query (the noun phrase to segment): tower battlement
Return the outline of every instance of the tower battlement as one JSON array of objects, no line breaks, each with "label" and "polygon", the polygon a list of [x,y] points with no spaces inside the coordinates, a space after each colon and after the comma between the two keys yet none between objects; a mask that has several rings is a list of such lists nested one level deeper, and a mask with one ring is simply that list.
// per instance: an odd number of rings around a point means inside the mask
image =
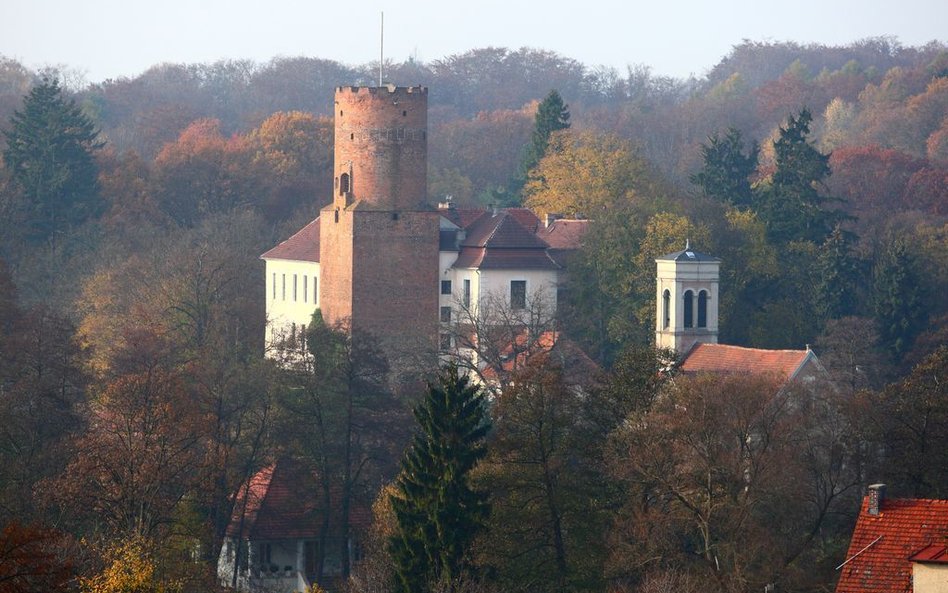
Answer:
[{"label": "tower battlement", "polygon": [[339,94],[348,93],[358,95],[376,95],[389,98],[393,95],[397,96],[402,95],[423,95],[427,96],[428,88],[424,86],[417,86],[399,87],[393,84],[389,84],[378,87],[342,86],[336,87],[337,99]]}]

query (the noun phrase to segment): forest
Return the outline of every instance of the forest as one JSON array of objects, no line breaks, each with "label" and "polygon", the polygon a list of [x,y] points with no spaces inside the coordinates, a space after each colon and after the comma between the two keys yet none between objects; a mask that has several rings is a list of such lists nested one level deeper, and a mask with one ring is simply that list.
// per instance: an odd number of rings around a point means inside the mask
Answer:
[{"label": "forest", "polygon": [[[343,544],[338,575],[325,574],[313,591],[596,592],[832,591],[867,484],[885,482],[893,496],[948,498],[948,45],[904,46],[889,37],[836,46],[743,41],[702,77],[684,80],[655,76],[646,65],[597,69],[550,51],[485,47],[434,61],[385,63],[386,80],[429,87],[428,198],[468,206],[517,206],[591,221],[581,249],[572,256],[556,323],[601,368],[577,385],[549,358],[522,365],[490,399],[451,369],[417,369],[413,382],[393,381],[385,355],[336,326],[313,322],[298,366],[290,370],[266,359],[262,253],[312,220],[332,196],[332,91],[339,85],[373,85],[379,64],[353,66],[316,58],[157,65],[137,76],[87,85],[66,68],[35,71],[0,57],[0,592],[53,591],[92,593],[224,591],[215,571],[240,487],[266,465],[287,455],[319,468],[313,495],[330,508],[318,552],[358,531],[356,509],[371,517],[357,554]],[[676,377],[654,348],[655,258],[686,243],[721,258],[720,340],[758,348],[815,349],[829,380],[814,389],[782,386],[771,377]],[[425,465],[451,449],[458,480],[436,484]],[[425,530],[427,507],[415,497],[455,501]],[[437,441],[449,432],[464,442],[459,452]]]}]

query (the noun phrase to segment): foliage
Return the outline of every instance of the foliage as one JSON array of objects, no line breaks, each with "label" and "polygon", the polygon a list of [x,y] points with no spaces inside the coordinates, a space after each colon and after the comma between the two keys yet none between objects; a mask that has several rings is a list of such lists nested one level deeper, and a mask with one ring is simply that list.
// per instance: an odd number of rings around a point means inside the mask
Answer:
[{"label": "foliage", "polygon": [[744,143],[741,132],[734,128],[729,128],[723,138],[715,133],[708,138],[708,144],[702,144],[701,149],[703,167],[701,171],[691,176],[691,182],[701,187],[705,194],[723,203],[731,204],[739,208],[746,208],[753,205],[754,198],[750,180],[757,170],[759,147],[756,142],[752,142],[745,156],[744,151]]},{"label": "foliage", "polygon": [[927,301],[927,284],[917,259],[910,246],[903,238],[891,237],[879,254],[873,270],[873,306],[874,316],[878,324],[881,341],[889,353],[898,361],[909,349],[914,339],[923,328],[928,316],[925,305]]},{"label": "foliage", "polygon": [[2,155],[14,184],[23,194],[22,210],[29,238],[35,241],[43,241],[54,233],[80,224],[101,214],[102,205],[97,186],[97,168],[92,155],[101,145],[93,123],[72,100],[66,101],[56,80],[46,79],[36,85],[24,99],[22,111],[16,111],[10,119],[10,129],[3,132],[7,145]]},{"label": "foliage", "polygon": [[131,538],[126,540],[115,542],[106,549],[104,556],[105,565],[101,571],[93,576],[80,579],[80,592],[85,593],[177,593],[182,591],[182,583],[166,579],[161,573],[156,560],[150,549],[150,541],[140,538]]},{"label": "foliage", "polygon": [[534,127],[529,144],[525,148],[512,190],[516,193],[525,183],[531,170],[536,167],[547,152],[550,138],[553,132],[570,128],[570,114],[567,106],[558,92],[554,89],[539,103],[535,117]]},{"label": "foliage", "polygon": [[396,532],[388,544],[396,575],[396,591],[416,593],[434,590],[440,584],[451,583],[471,571],[469,553],[475,537],[482,530],[489,511],[486,492],[473,488],[470,483],[470,473],[487,452],[483,440],[489,428],[482,395],[477,387],[471,385],[468,378],[459,376],[456,366],[442,370],[438,384],[429,384],[424,399],[415,409],[415,416],[420,428],[402,462],[402,470],[396,482],[397,492],[391,499],[397,522]]},{"label": "foliage", "polygon": [[42,526],[27,525],[14,521],[6,524],[0,532],[0,590],[4,593],[31,593],[37,591],[56,593],[72,591],[75,565],[76,560],[70,550],[66,538],[63,534]]}]

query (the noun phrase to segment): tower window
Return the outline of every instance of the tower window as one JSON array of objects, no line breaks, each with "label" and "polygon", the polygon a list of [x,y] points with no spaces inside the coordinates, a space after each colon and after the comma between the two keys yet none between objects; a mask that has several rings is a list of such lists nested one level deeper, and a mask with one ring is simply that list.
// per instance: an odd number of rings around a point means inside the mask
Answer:
[{"label": "tower window", "polygon": [[707,328],[707,307],[708,293],[703,290],[698,293],[697,327],[702,328]]},{"label": "tower window", "polygon": [[341,109],[339,113],[340,117],[344,116],[343,115],[343,111]]},{"label": "tower window", "polygon": [[684,325],[685,328],[694,328],[694,323],[693,302],[694,300],[692,291],[689,290],[684,293],[683,301]]},{"label": "tower window", "polygon": [[670,324],[670,291],[666,289],[663,293],[662,300],[662,325],[663,329],[669,328]]},{"label": "tower window", "polygon": [[510,282],[510,305],[512,310],[521,310],[526,308],[526,280],[514,280]]},{"label": "tower window", "polygon": [[340,177],[339,190],[341,195],[345,194],[350,192],[350,178],[348,173],[343,173]]},{"label": "tower window", "polygon": [[354,140],[354,133],[351,133],[350,136],[350,140]]},{"label": "tower window", "polygon": [[403,111],[402,113],[403,117],[407,116],[407,111]]}]

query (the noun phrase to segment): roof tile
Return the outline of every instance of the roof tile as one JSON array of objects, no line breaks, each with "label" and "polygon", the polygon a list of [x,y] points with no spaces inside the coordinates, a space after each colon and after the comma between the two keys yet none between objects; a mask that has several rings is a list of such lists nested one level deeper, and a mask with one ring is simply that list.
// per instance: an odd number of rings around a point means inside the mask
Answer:
[{"label": "roof tile", "polygon": [[280,259],[319,262],[320,252],[320,233],[319,216],[298,232],[260,256],[263,259]]},{"label": "roof tile", "polygon": [[688,352],[681,365],[680,370],[685,373],[700,373],[773,374],[783,377],[787,380],[791,379],[807,359],[809,350],[770,350],[749,348],[720,344],[698,343]]}]

